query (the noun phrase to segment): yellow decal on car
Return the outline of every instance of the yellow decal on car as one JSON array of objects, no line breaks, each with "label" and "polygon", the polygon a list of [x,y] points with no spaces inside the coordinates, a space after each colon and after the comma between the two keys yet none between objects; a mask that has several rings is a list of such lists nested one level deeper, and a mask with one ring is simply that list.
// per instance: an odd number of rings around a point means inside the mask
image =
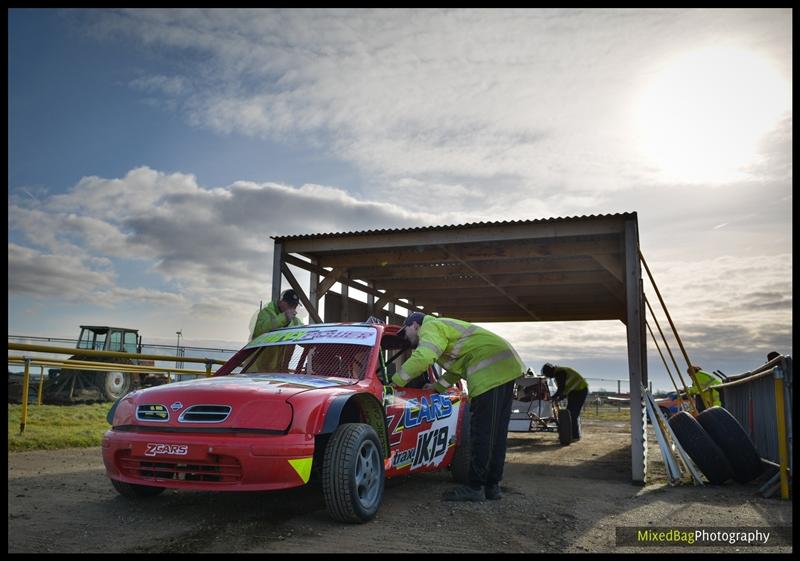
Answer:
[{"label": "yellow decal on car", "polygon": [[300,477],[304,483],[307,483],[310,477],[313,456],[311,457],[293,459],[287,460]]}]

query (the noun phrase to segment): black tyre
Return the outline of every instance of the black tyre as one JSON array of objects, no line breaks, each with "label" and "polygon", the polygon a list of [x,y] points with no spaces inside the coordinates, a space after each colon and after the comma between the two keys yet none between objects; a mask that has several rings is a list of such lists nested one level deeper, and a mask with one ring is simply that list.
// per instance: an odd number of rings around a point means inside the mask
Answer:
[{"label": "black tyre", "polygon": [[688,412],[680,411],[671,417],[668,422],[683,449],[706,477],[711,484],[721,484],[733,477],[733,471],[725,455],[706,431]]},{"label": "black tyre", "polygon": [[733,471],[733,479],[740,483],[746,483],[757,477],[762,473],[764,466],[758,453],[752,441],[737,419],[722,407],[715,406],[702,412],[697,418],[698,423],[702,426],[725,455]]},{"label": "black tyre", "polygon": [[156,487],[132,484],[125,483],[117,480],[111,479],[111,482],[114,488],[124,497],[132,499],[138,499],[152,497],[159,495],[166,490],[162,487]]},{"label": "black tyre", "polygon": [[357,423],[348,423],[339,426],[332,435],[326,447],[322,475],[323,493],[328,513],[335,520],[344,522],[361,523],[371,520],[376,514],[381,503],[384,487],[384,457],[381,443],[374,429],[369,425]]},{"label": "black tyre", "polygon": [[572,419],[570,411],[563,409],[559,411],[557,420],[558,428],[559,440],[562,445],[569,445],[572,441]]},{"label": "black tyre", "polygon": [[132,385],[131,374],[125,373],[118,371],[111,371],[107,372],[98,372],[95,379],[95,384],[99,391],[102,398],[107,401],[115,401],[131,391]]},{"label": "black tyre", "polygon": [[461,424],[461,430],[460,441],[455,452],[453,459],[450,465],[451,473],[454,481],[464,484],[468,484],[471,456],[471,412],[469,407],[469,403],[465,403],[463,417]]}]

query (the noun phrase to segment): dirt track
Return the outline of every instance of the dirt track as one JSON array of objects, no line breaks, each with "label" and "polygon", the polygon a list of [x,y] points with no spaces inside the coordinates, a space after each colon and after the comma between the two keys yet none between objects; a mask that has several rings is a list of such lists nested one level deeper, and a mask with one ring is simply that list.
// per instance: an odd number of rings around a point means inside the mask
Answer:
[{"label": "dirt track", "polygon": [[387,482],[383,503],[375,521],[361,525],[342,525],[328,519],[320,491],[312,486],[278,493],[206,493],[169,490],[155,499],[134,503],[117,495],[105,477],[99,448],[9,454],[8,517],[8,552],[130,552],[139,553],[196,552],[632,552],[699,551],[792,552],[791,547],[616,547],[614,528],[620,526],[655,526],[775,527],[792,525],[791,501],[761,498],[755,494],[761,480],[745,485],[730,483],[721,487],[669,487],[663,478],[664,470],[654,438],[650,438],[648,469],[656,482],[643,487],[630,484],[630,437],[627,423],[586,420],[584,439],[568,447],[559,447],[555,433],[510,433],[502,500],[479,503],[444,503],[439,494],[452,484],[448,472],[427,474]]}]

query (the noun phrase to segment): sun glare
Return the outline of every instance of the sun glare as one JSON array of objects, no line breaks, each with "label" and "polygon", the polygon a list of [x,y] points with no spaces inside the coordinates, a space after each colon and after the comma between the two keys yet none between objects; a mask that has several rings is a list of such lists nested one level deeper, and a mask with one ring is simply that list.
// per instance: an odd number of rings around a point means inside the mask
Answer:
[{"label": "sun glare", "polygon": [[791,108],[790,84],[770,62],[749,50],[735,47],[713,47],[689,52],[672,60],[646,85],[638,101],[636,117],[641,147],[649,161],[669,180],[692,182],[722,183],[744,177],[746,168],[756,160],[759,142]]}]

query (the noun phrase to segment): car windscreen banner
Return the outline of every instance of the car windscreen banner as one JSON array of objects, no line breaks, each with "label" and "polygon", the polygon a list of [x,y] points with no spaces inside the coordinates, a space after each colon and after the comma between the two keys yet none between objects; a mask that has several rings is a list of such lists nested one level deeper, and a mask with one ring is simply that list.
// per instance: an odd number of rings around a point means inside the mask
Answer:
[{"label": "car windscreen banner", "polygon": [[254,348],[258,347],[313,343],[314,344],[350,344],[368,346],[374,346],[377,339],[377,329],[367,326],[351,326],[328,326],[324,327],[306,326],[288,329],[282,329],[265,333],[256,338],[248,344],[246,348]]}]

